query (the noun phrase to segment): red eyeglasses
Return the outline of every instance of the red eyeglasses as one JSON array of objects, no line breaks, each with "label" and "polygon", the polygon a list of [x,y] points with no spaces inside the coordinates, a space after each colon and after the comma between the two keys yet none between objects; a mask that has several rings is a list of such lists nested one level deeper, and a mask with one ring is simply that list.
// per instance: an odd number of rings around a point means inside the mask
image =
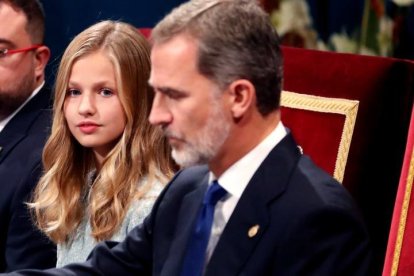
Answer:
[{"label": "red eyeglasses", "polygon": [[19,49],[14,49],[0,48],[0,58],[17,53],[26,52],[31,51],[37,49],[44,45],[33,45],[28,47]]}]

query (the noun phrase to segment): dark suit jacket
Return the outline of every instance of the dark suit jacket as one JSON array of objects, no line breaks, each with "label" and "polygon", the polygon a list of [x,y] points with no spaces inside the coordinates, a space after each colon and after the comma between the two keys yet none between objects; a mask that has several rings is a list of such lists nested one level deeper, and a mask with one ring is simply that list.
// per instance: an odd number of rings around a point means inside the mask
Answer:
[{"label": "dark suit jacket", "polygon": [[55,246],[34,227],[28,210],[24,202],[29,200],[32,189],[36,185],[41,173],[41,154],[48,133],[50,122],[50,90],[43,89],[28,102],[12,119],[0,133],[0,183],[1,187],[0,202],[0,272],[9,271],[25,268],[46,268],[55,266],[56,257]]},{"label": "dark suit jacket", "polygon": [[[206,275],[213,276],[249,275],[253,276],[272,275],[330,275],[366,275],[370,257],[369,241],[365,227],[349,195],[342,186],[318,168],[306,157],[301,155],[292,137],[289,133],[271,152],[256,172],[241,197],[220,238],[206,270]],[[123,243],[108,242],[102,243],[95,248],[87,263],[70,265],[63,269],[44,272],[50,275],[90,275],[161,275],[170,276],[179,275],[186,246],[195,218],[207,186],[208,170],[207,166],[199,166],[180,171],[173,179],[160,196],[153,208],[152,212],[143,224],[133,229]],[[248,231],[255,225],[259,226],[257,234],[249,238]],[[24,276],[34,272],[22,272]]]}]

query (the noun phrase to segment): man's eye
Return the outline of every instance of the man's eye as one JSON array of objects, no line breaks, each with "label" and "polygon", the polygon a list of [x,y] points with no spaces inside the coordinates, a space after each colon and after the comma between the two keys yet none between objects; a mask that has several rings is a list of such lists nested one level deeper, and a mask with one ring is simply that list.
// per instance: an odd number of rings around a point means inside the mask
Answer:
[{"label": "man's eye", "polygon": [[112,92],[112,90],[105,88],[103,89],[101,89],[100,92],[101,95],[107,97],[111,96],[115,93]]},{"label": "man's eye", "polygon": [[77,96],[81,94],[81,92],[79,90],[75,89],[68,89],[66,94],[68,95],[66,96],[70,96],[74,97],[72,96]]},{"label": "man's eye", "polygon": [[6,48],[0,48],[0,58],[3,57],[5,57],[7,55],[8,49]]},{"label": "man's eye", "polygon": [[163,93],[168,97],[168,98],[176,100],[183,98],[184,98],[185,95],[184,94],[177,91],[171,90],[169,90]]}]

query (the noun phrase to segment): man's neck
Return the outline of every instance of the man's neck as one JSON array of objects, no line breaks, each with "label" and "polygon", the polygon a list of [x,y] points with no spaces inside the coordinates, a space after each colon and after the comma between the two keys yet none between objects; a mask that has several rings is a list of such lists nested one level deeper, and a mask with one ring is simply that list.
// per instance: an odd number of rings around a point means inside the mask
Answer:
[{"label": "man's neck", "polygon": [[246,124],[240,127],[236,125],[232,130],[231,133],[218,154],[208,164],[211,171],[218,177],[232,165],[248,153],[267,137],[277,126],[280,121],[280,111],[276,111],[264,117],[260,115]]}]

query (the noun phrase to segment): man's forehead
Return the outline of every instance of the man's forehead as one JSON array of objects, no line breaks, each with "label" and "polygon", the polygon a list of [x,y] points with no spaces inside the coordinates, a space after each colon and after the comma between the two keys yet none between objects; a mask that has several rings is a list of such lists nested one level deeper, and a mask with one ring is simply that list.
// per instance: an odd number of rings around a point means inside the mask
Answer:
[{"label": "man's forehead", "polygon": [[192,41],[186,39],[180,36],[163,43],[154,45],[151,52],[151,67],[150,84],[156,86],[158,82],[164,83],[169,80],[179,81],[184,78],[198,72],[196,58],[197,60],[196,48]]},{"label": "man's forehead", "polygon": [[10,24],[21,24],[19,25],[25,26],[27,22],[27,18],[25,14],[22,10],[16,8],[6,3],[2,2],[0,2],[0,16],[2,19],[6,19],[6,18],[10,20],[9,22],[0,21],[1,24],[6,23],[7,27]]},{"label": "man's forehead", "polygon": [[14,9],[14,8],[7,4],[3,3],[0,7],[0,39],[2,39],[4,43],[10,42],[18,45],[20,40],[23,44],[28,42],[26,40],[30,41],[30,37],[26,29],[27,19],[25,15],[22,11]]},{"label": "man's forehead", "polygon": [[151,54],[152,56],[161,54],[172,55],[181,55],[183,54],[188,55],[195,54],[198,49],[198,44],[196,39],[187,34],[183,33],[184,34],[178,34],[167,40],[159,43],[154,43],[152,47]]}]

